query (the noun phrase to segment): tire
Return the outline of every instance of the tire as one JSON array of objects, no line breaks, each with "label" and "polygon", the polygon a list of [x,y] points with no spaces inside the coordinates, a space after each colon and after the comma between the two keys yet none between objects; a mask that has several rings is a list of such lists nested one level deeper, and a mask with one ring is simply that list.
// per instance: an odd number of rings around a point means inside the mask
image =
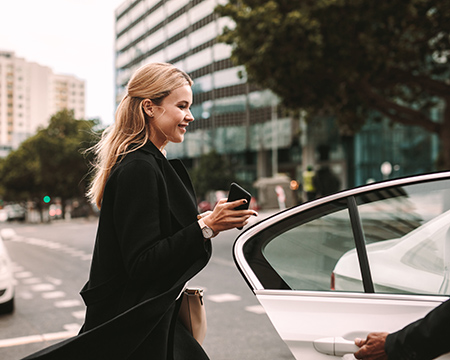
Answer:
[{"label": "tire", "polygon": [[0,304],[0,314],[10,314],[14,312],[14,298],[13,298],[6,303]]}]

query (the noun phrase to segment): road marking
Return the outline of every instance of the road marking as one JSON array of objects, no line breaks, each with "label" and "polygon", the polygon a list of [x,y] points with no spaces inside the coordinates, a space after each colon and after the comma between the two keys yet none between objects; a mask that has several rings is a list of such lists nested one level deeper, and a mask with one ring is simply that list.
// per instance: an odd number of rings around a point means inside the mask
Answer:
[{"label": "road marking", "polygon": [[65,300],[63,301],[59,301],[54,303],[54,306],[58,308],[66,308],[78,306],[82,305],[81,301],[79,300]]},{"label": "road marking", "polygon": [[66,293],[62,291],[52,291],[54,292],[50,292],[42,293],[42,297],[45,299],[54,299],[64,297],[66,296]]},{"label": "road marking", "polygon": [[19,272],[24,270],[24,268],[16,263],[14,262],[12,262],[11,265],[12,267],[12,271],[15,272]]},{"label": "road marking", "polygon": [[220,258],[215,258],[211,259],[211,262],[214,263],[221,265],[230,267],[234,268],[235,266],[233,261],[232,263],[232,261]]},{"label": "road marking", "polygon": [[42,280],[39,278],[29,278],[22,280],[22,283],[28,285],[40,283],[42,283]]},{"label": "road marking", "polygon": [[18,272],[13,275],[18,279],[21,279],[28,278],[33,276],[32,272],[26,271],[22,271],[24,272]]},{"label": "road marking", "polygon": [[22,291],[20,292],[16,295],[20,298],[27,300],[33,299],[34,296],[33,293],[26,291]]},{"label": "road marking", "polygon": [[257,314],[265,314],[266,312],[264,308],[260,305],[256,305],[254,306],[249,306],[245,307],[245,309],[246,311],[251,312]]},{"label": "road marking", "polygon": [[73,316],[77,319],[83,319],[84,321],[85,315],[85,310],[80,311],[72,312],[72,316]]},{"label": "road marking", "polygon": [[31,287],[32,290],[37,292],[52,291],[55,289],[55,286],[51,284],[41,283],[43,284],[38,284]]},{"label": "road marking", "polygon": [[62,284],[62,280],[47,276],[46,279],[46,280],[54,285],[58,285],[57,286]]},{"label": "road marking", "polygon": [[[64,331],[60,332],[50,333],[39,335],[33,335],[21,337],[0,340],[0,348],[10,347],[15,346],[23,345],[32,343],[43,342],[66,339],[77,335],[79,331],[75,331],[73,326],[70,331]],[[80,327],[78,324],[78,328]]]},{"label": "road marking", "polygon": [[218,303],[226,302],[239,301],[241,300],[241,297],[233,294],[225,293],[226,294],[211,295],[207,296],[207,299]]}]

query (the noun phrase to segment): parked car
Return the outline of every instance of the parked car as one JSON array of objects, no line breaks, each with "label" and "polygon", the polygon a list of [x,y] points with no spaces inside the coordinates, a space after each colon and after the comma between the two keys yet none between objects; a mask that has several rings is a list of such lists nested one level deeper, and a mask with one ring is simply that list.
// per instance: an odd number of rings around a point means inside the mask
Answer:
[{"label": "parked car", "polygon": [[[395,331],[420,318],[450,297],[449,282],[450,242],[449,238],[450,216],[450,172],[442,172],[375,183],[347,190],[300,205],[278,213],[250,227],[237,238],[233,251],[236,264],[247,283],[265,310],[276,330],[288,346],[296,359],[324,360],[358,351],[353,341],[357,337],[363,338],[373,331]],[[450,355],[444,355],[439,359],[450,359]]]},{"label": "parked car", "polygon": [[0,313],[4,314],[7,313],[12,313],[14,309],[15,281],[14,280],[11,264],[11,261],[5,246],[4,245],[2,235],[8,233],[7,229],[3,229],[0,233]]},{"label": "parked car", "polygon": [[25,214],[26,216],[25,210],[21,205],[17,204],[9,204],[11,205],[6,205],[4,208],[7,214],[7,220],[10,221],[18,220],[19,221],[24,221],[25,219]]},{"label": "parked car", "polygon": [[[414,293],[421,294],[449,294],[450,244],[450,210],[449,210],[400,238],[369,244],[366,249],[371,269],[376,269],[372,277],[375,289],[380,292]],[[332,274],[336,290],[346,291],[361,287],[361,275],[356,248],[344,254],[338,261]]]}]

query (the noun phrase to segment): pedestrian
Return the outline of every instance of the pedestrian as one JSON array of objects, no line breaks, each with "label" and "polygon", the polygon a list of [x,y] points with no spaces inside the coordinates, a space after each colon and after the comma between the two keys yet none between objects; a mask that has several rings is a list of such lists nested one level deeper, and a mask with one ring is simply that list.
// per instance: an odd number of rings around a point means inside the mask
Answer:
[{"label": "pedestrian", "polygon": [[340,181],[338,177],[332,171],[329,166],[325,165],[320,167],[317,171],[315,175],[313,180],[316,191],[316,196],[322,197],[333,194],[339,191],[340,185]]},{"label": "pedestrian", "polygon": [[225,199],[220,200],[213,210],[201,218],[197,212],[196,198],[188,173],[180,161],[166,159],[165,147],[168,142],[181,143],[189,125],[194,119],[190,109],[192,102],[192,81],[186,73],[170,64],[150,63],[138,69],[128,83],[127,93],[117,109],[115,123],[108,128],[95,148],[96,158],[94,177],[88,196],[101,209],[89,278],[81,293],[87,307],[85,322],[78,336],[38,352],[26,359],[112,359],[199,360],[208,358],[201,346],[180,323],[177,316],[182,292],[187,281],[205,267],[211,255],[211,238],[225,230],[244,226],[251,215],[258,215],[254,210],[232,210],[246,200],[227,203]]},{"label": "pedestrian", "polygon": [[428,313],[427,316],[408,325],[401,330],[390,334],[386,332],[380,332],[370,333],[366,339],[355,339],[355,344],[361,348],[354,355],[356,359],[373,360],[431,360],[450,352],[450,300],[448,300]]},{"label": "pedestrian", "polygon": [[316,196],[316,190],[314,182],[315,175],[315,171],[314,171],[312,166],[308,165],[306,169],[303,173],[302,175],[303,181],[303,191],[305,192],[307,200],[308,201],[314,200]]}]

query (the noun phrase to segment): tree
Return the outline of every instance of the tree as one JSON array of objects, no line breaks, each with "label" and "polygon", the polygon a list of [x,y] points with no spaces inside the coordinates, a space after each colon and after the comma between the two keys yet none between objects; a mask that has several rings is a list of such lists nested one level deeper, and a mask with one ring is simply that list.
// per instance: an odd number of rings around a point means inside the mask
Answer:
[{"label": "tree", "polygon": [[24,141],[17,150],[11,152],[3,162],[0,171],[2,185],[5,190],[5,199],[19,201],[39,199],[38,205],[43,196],[48,195],[53,198],[58,197],[62,199],[63,205],[65,200],[72,198],[83,198],[86,190],[87,175],[89,167],[89,158],[84,155],[83,150],[92,146],[95,140],[93,128],[99,124],[97,120],[75,120],[73,111],[63,110],[52,116],[47,128],[41,129],[33,136]]},{"label": "tree", "polygon": [[335,115],[343,134],[351,135],[361,127],[365,120],[375,115],[387,117],[393,122],[420,127],[440,137],[443,168],[450,169],[450,58],[450,2],[446,0],[403,0],[381,1],[353,0],[230,0],[228,4],[216,7],[217,12],[234,20],[235,28],[225,28],[220,40],[233,46],[232,57],[234,62],[245,65],[249,80],[270,89],[280,97],[284,105],[291,109],[302,109],[312,116],[325,113]]},{"label": "tree", "polygon": [[192,180],[198,196],[199,195],[203,200],[209,191],[218,190],[227,190],[234,179],[234,175],[231,166],[230,162],[213,150],[212,152],[202,155],[199,160],[198,166],[191,171]]}]

